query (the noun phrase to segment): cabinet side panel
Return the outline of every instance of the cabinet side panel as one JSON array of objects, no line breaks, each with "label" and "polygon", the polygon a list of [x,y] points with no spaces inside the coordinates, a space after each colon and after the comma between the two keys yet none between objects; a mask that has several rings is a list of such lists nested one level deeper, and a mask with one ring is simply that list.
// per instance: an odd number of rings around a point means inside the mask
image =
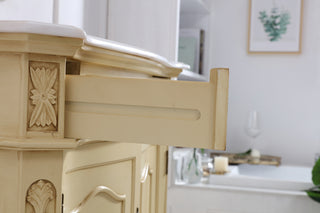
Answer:
[{"label": "cabinet side panel", "polygon": [[19,178],[18,167],[19,163],[18,162],[18,156],[16,151],[0,150],[0,189],[1,187],[0,194],[0,212],[6,213],[7,212],[14,213],[18,213],[18,199],[17,199],[19,191],[18,188],[18,176]]},{"label": "cabinet side panel", "polygon": [[0,53],[0,98],[1,102],[0,111],[0,136],[15,136],[19,134],[20,116],[21,116],[20,111],[20,94],[20,85],[22,85],[22,77],[21,73],[23,64],[22,63],[21,55],[17,54],[10,54]]}]

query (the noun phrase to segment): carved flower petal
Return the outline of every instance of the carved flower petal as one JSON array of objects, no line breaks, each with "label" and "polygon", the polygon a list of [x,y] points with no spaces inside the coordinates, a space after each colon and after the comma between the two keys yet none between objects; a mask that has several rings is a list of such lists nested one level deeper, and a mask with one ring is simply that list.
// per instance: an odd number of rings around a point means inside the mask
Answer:
[{"label": "carved flower petal", "polygon": [[32,100],[40,100],[41,96],[39,95],[34,95],[30,97]]},{"label": "carved flower petal", "polygon": [[40,114],[42,110],[43,106],[42,102],[38,102],[40,103],[38,105],[37,103],[32,113],[30,120],[29,127],[32,127],[37,121]]},{"label": "carved flower petal", "polygon": [[56,102],[55,98],[56,100],[56,94],[55,96],[56,91],[54,89],[50,89],[49,93],[47,94],[48,100],[49,100],[51,104],[55,104]]},{"label": "carved flower petal", "polygon": [[54,98],[48,98],[49,102],[53,105],[54,104],[56,104],[56,102]]},{"label": "carved flower petal", "polygon": [[32,99],[32,104],[34,105],[38,104],[41,99],[41,97],[40,93],[36,90],[31,90],[31,92],[33,95],[29,98]]},{"label": "carved flower petal", "polygon": [[40,95],[39,91],[35,89],[34,89],[30,91],[32,92],[31,93],[34,95]]},{"label": "carved flower petal", "polygon": [[39,105],[41,101],[40,100],[39,98],[34,98],[36,99],[32,100],[32,104],[35,105]]},{"label": "carved flower petal", "polygon": [[39,68],[39,73],[38,71],[39,75],[41,84],[41,90],[39,91],[44,92],[45,92],[46,84],[46,79],[48,76],[46,72],[46,70],[43,66],[40,70]]},{"label": "carved flower petal", "polygon": [[45,126],[47,122],[47,114],[44,106],[43,109],[41,112],[40,116],[38,120],[38,124],[37,122],[38,126],[39,124],[43,127],[45,127]]},{"label": "carved flower petal", "polygon": [[53,86],[56,80],[57,74],[57,70],[56,68],[53,70],[48,69],[49,72],[47,76],[47,83],[45,91],[48,93],[49,91]]},{"label": "carved flower petal", "polygon": [[52,122],[53,125],[56,126],[56,122],[57,123],[55,111],[53,107],[49,101],[45,101],[44,103],[46,110],[47,114],[47,118],[50,122],[48,125],[52,124],[50,123]]},{"label": "carved flower petal", "polygon": [[50,89],[48,93],[49,94],[55,95],[56,94],[56,90],[52,89]]},{"label": "carved flower petal", "polygon": [[30,69],[30,73],[32,82],[34,86],[37,90],[40,90],[41,88],[41,83],[40,78],[38,72],[39,69],[34,70],[31,66]]}]

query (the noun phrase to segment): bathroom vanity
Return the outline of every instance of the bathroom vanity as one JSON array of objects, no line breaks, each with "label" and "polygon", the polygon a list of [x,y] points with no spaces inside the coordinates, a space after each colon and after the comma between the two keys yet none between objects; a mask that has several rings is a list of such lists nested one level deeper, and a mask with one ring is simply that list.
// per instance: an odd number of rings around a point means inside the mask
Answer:
[{"label": "bathroom vanity", "polygon": [[186,66],[166,59],[149,52],[110,41],[88,36],[81,30],[73,27],[22,21],[0,21],[0,28],[0,134],[0,213],[13,213],[108,212],[116,213],[143,212],[166,212],[167,145],[197,147],[221,150],[225,150],[228,90],[228,69],[212,69],[210,82],[187,82],[174,80]]}]

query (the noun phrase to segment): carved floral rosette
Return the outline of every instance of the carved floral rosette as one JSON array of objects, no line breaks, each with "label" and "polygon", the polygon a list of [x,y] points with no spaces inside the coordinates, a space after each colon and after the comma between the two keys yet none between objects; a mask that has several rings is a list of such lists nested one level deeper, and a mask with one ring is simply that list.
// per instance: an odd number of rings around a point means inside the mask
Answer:
[{"label": "carved floral rosette", "polygon": [[29,93],[28,114],[27,127],[29,131],[57,131],[58,117],[58,106],[57,99],[58,101],[59,75],[59,63],[30,61],[29,64]]}]

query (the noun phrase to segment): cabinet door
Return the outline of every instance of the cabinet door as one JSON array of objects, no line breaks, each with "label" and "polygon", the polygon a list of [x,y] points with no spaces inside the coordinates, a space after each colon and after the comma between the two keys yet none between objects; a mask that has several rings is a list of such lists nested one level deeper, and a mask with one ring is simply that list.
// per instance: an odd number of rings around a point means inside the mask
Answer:
[{"label": "cabinet door", "polygon": [[74,75],[67,76],[66,91],[65,136],[71,138],[84,138],[111,141],[123,141],[133,143],[137,143],[184,146],[223,150],[226,144],[226,132],[228,89],[228,69],[213,69],[210,82],[197,82],[175,81],[164,79],[141,79]]},{"label": "cabinet door", "polygon": [[167,146],[157,146],[143,145],[143,150],[141,156],[141,167],[140,190],[140,213],[166,213],[167,186],[167,152]]},{"label": "cabinet door", "polygon": [[85,213],[103,213],[107,212],[118,213],[127,213],[136,212],[136,209],[139,205],[139,197],[140,161],[141,145],[133,144],[103,142],[105,143],[99,143],[84,145],[73,151],[65,152],[63,180],[64,208],[64,212],[72,212],[70,211]]},{"label": "cabinet door", "polygon": [[156,192],[157,170],[157,146],[148,146],[142,151],[141,160],[141,167],[140,188],[140,213],[155,213],[156,207],[155,209],[156,199]]},{"label": "cabinet door", "polygon": [[156,193],[156,212],[159,213],[166,213],[167,199],[167,187],[168,167],[168,147],[166,146],[157,146],[157,181],[156,188],[157,186]]}]

